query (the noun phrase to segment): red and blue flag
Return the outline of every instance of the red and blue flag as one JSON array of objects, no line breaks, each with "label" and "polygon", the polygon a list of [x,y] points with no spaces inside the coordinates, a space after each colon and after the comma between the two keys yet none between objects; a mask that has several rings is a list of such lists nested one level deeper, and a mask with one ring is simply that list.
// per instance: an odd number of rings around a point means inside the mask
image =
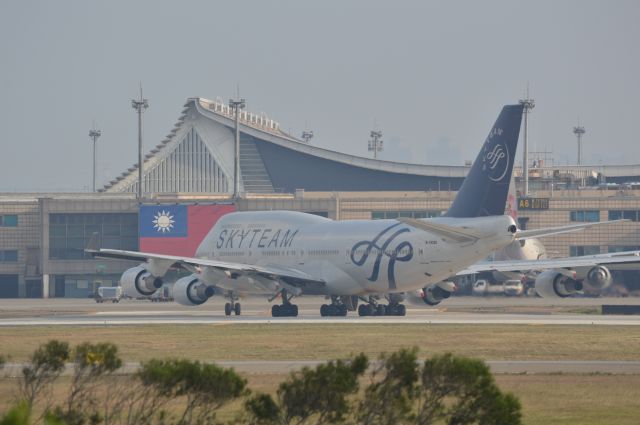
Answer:
[{"label": "red and blue flag", "polygon": [[210,230],[222,215],[235,211],[235,206],[227,204],[223,205],[144,205],[140,207],[139,216],[139,244],[141,252],[186,256],[194,256],[199,245]]}]

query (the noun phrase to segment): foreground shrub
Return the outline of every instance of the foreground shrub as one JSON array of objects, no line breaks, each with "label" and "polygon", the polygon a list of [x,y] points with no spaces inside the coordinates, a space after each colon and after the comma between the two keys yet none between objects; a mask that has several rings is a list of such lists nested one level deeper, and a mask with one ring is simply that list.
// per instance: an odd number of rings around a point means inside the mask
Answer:
[{"label": "foreground shrub", "polygon": [[231,369],[224,369],[214,364],[206,364],[195,361],[176,359],[169,360],[152,360],[143,364],[137,375],[143,386],[156,392],[160,396],[168,399],[185,398],[184,407],[178,424],[205,423],[215,419],[215,412],[225,403],[231,400],[247,394],[246,381]]},{"label": "foreground shrub", "polygon": [[338,360],[319,365],[314,368],[305,367],[301,371],[292,373],[288,379],[280,385],[277,391],[278,403],[274,401],[270,395],[258,394],[246,402],[245,407],[252,417],[254,423],[268,424],[283,423],[281,424],[302,423],[313,417],[316,424],[341,422],[351,412],[352,406],[347,397],[359,391],[359,378],[366,372],[368,365],[368,359],[363,353],[348,361]]},{"label": "foreground shrub", "polygon": [[[487,365],[480,360],[447,354],[433,356],[420,364],[417,349],[404,349],[383,356],[371,366],[363,353],[346,360],[332,361],[291,373],[278,387],[275,396],[260,393],[250,396],[246,381],[233,370],[222,368],[216,365],[181,359],[153,360],[143,363],[136,374],[128,376],[115,375],[122,365],[116,346],[108,343],[96,344],[83,343],[71,350],[67,343],[53,340],[37,348],[22,372],[18,387],[19,402],[0,419],[0,425],[25,425],[31,423],[43,423],[47,425],[121,424],[154,425],[215,424],[217,411],[228,402],[244,397],[244,413],[235,420],[259,425],[349,423],[371,425],[395,424],[516,425],[521,424],[521,407],[517,397],[500,391]],[[44,408],[34,409],[34,403],[50,389],[67,366],[71,375],[67,395],[60,404],[55,406],[49,397]],[[43,412],[39,418],[33,420],[32,413]],[[164,411],[170,402],[171,412]],[[0,368],[5,361],[0,356]]]}]

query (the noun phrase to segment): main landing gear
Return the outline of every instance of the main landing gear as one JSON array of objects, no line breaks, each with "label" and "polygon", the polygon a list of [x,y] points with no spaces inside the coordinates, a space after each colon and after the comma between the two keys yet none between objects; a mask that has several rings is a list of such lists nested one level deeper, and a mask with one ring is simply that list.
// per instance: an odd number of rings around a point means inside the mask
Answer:
[{"label": "main landing gear", "polygon": [[290,302],[294,295],[288,295],[284,289],[281,293],[282,301],[280,305],[276,304],[272,306],[272,317],[298,317],[298,306]]},{"label": "main landing gear", "polygon": [[367,299],[362,299],[367,304],[361,304],[358,308],[358,312],[359,316],[406,316],[406,307],[393,299],[387,305],[379,304],[374,296],[371,296]]},{"label": "main landing gear", "polygon": [[237,316],[241,315],[241,305],[239,302],[235,302],[238,298],[230,291],[227,296],[231,300],[225,304],[225,310],[224,308],[225,314],[226,316],[230,316],[233,312]]},{"label": "main landing gear", "polygon": [[320,313],[322,317],[333,316],[346,316],[348,309],[346,305],[342,303],[338,296],[331,296],[331,304],[323,304],[320,309]]}]

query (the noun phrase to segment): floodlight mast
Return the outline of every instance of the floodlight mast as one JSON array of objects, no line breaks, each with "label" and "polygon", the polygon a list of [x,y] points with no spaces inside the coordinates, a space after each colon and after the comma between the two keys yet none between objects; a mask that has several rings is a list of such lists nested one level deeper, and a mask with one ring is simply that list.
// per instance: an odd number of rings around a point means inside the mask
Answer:
[{"label": "floodlight mast", "polygon": [[305,143],[309,144],[314,135],[313,131],[305,131],[307,130],[303,131],[301,137],[305,142]]},{"label": "floodlight mast", "polygon": [[586,132],[585,128],[583,126],[577,125],[579,126],[573,127],[573,133],[576,135],[577,139],[577,165],[582,165],[582,148],[581,150],[582,137]]},{"label": "floodlight mast", "polygon": [[131,103],[133,108],[137,111],[138,117],[138,169],[139,173],[138,180],[138,190],[137,197],[140,201],[143,196],[143,191],[142,187],[143,183],[143,149],[142,126],[142,114],[149,106],[148,100],[142,97],[142,88],[141,86],[140,91],[140,100],[132,99]]},{"label": "floodlight mast", "polygon": [[377,159],[377,154],[383,150],[382,132],[373,130],[369,133],[371,138],[368,143],[368,150],[373,153],[375,159]]},{"label": "floodlight mast", "polygon": [[528,116],[531,110],[535,107],[535,103],[534,99],[530,99],[528,95],[528,88],[527,90],[527,98],[519,101],[520,104],[523,105],[524,123],[523,158],[522,174],[523,176],[523,195],[528,197],[529,193],[529,180],[528,157]]},{"label": "floodlight mast", "polygon": [[101,131],[94,128],[94,129],[90,130],[89,135],[89,137],[93,139],[93,178],[92,191],[96,193],[96,148],[97,140],[101,135]]},{"label": "floodlight mast", "polygon": [[239,185],[240,175],[240,141],[239,120],[240,110],[245,108],[245,99],[241,98],[237,100],[229,99],[229,105],[230,109],[234,112],[235,116],[235,144],[234,167],[234,183],[233,198],[237,200],[240,195]]}]

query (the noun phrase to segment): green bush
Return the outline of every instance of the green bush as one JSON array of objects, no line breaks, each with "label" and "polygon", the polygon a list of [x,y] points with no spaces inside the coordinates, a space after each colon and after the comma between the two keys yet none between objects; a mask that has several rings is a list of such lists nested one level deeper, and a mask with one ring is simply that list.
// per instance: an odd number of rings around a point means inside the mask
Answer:
[{"label": "green bush", "polygon": [[[331,361],[292,373],[278,387],[275,398],[268,394],[250,394],[246,381],[232,369],[225,369],[216,365],[181,359],[153,360],[143,363],[135,375],[127,377],[113,375],[123,365],[116,346],[108,343],[96,344],[83,343],[71,350],[67,343],[53,340],[37,348],[23,369],[18,392],[21,401],[0,418],[0,425],[25,425],[30,423],[35,401],[60,375],[69,360],[72,373],[66,398],[60,405],[47,407],[41,418],[46,425],[121,424],[209,424],[215,422],[217,410],[230,401],[244,397],[244,415],[237,418],[256,425],[350,423],[369,425],[397,424],[516,425],[521,424],[521,406],[516,396],[500,391],[487,365],[480,360],[447,354],[433,356],[420,364],[417,349],[405,349],[383,356],[371,366],[363,353],[350,359]],[[175,418],[164,411],[163,407],[169,400],[179,413]],[[5,359],[0,357],[0,367]]]}]

